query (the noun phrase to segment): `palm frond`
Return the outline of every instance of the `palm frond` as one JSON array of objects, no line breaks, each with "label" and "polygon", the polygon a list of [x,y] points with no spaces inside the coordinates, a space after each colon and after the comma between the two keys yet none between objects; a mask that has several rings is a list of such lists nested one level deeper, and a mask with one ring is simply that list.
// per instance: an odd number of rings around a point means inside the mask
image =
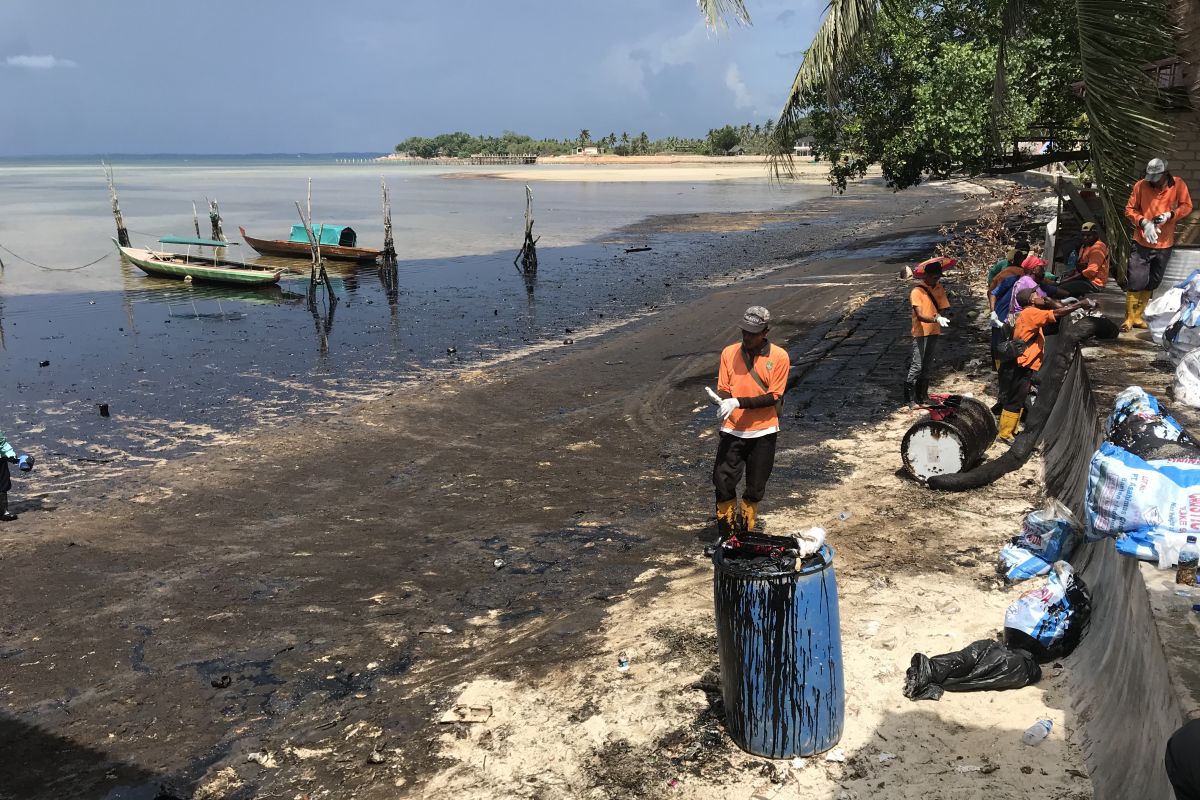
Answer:
[{"label": "palm frond", "polygon": [[1075,0],[1080,42],[1081,67],[1090,132],[1090,153],[1095,175],[1102,192],[1108,241],[1116,260],[1118,274],[1123,277],[1131,236],[1123,211],[1126,201],[1148,158],[1162,155],[1171,142],[1171,126],[1158,100],[1158,89],[1143,68],[1146,63],[1162,57],[1172,50],[1172,36],[1178,32],[1171,27],[1169,0]]},{"label": "palm frond", "polygon": [[727,26],[727,19],[732,18],[739,24],[746,25],[752,24],[750,16],[743,0],[697,0],[697,4],[704,16],[710,29],[719,30]]},{"label": "palm frond", "polygon": [[880,8],[880,0],[831,0],[826,15],[805,54],[794,80],[776,125],[776,148],[769,156],[770,170],[776,179],[794,176],[791,145],[798,136],[798,126],[803,117],[807,96],[815,89],[824,89],[828,92],[831,106],[836,97],[837,74],[839,65],[853,52],[861,34],[871,26]]}]

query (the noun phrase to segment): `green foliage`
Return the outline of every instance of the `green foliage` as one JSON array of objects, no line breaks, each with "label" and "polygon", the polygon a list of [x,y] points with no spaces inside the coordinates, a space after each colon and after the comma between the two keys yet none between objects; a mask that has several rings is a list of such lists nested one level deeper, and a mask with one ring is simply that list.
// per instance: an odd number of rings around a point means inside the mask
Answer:
[{"label": "green foliage", "polygon": [[1027,2],[1027,13],[1040,21],[1036,31],[1018,29],[1004,41],[1004,76],[1014,90],[1007,92],[999,116],[992,113],[1002,35],[1001,19],[989,3],[972,0],[941,2],[907,0],[907,13],[882,14],[860,39],[850,60],[842,64],[836,90],[831,98],[828,86],[811,89],[803,101],[809,108],[815,149],[832,160],[831,183],[844,190],[847,179],[860,177],[871,163],[880,163],[887,185],[899,189],[956,173],[980,173],[994,165],[998,156],[1020,146],[1029,149],[1034,143],[1014,143],[1034,129],[1051,131],[1058,142],[1083,138],[1079,126],[1082,102],[1070,89],[1078,74],[1078,46],[1060,0]]},{"label": "green foliage", "polygon": [[[566,139],[537,139],[507,130],[499,137],[471,135],[463,132],[445,133],[430,138],[415,136],[396,144],[395,151],[419,158],[465,158],[475,155],[560,155],[576,153],[576,148],[594,144],[615,155],[704,154],[722,155],[739,145],[749,154],[766,155],[770,150],[775,123],[769,120],[764,124],[727,125],[709,132],[705,139],[669,136],[654,140],[644,131],[632,137],[628,132],[610,133],[593,143],[589,129],[582,129],[577,137]],[[723,147],[714,146],[713,134],[720,134]]]}]

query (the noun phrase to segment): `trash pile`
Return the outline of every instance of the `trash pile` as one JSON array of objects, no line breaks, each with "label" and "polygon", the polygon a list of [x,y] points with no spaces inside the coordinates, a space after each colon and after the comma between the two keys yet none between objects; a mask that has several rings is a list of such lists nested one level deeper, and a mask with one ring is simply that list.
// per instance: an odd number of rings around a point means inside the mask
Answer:
[{"label": "trash pile", "polygon": [[1200,445],[1177,421],[1163,412],[1156,399],[1135,385],[1121,392],[1106,426],[1106,439],[1090,460],[1086,498],[1088,542],[1113,537],[1119,553],[1156,563],[1165,570],[1177,566],[1179,552],[1187,543],[1187,537],[1200,530]]},{"label": "trash pile", "polygon": [[1176,368],[1174,387],[1176,399],[1190,406],[1200,407],[1200,270],[1195,270],[1185,279],[1151,302],[1146,308],[1145,316],[1153,340],[1164,348]]},{"label": "trash pile", "polygon": [[1005,614],[1004,641],[982,640],[974,642],[960,651],[929,657],[921,653],[915,653],[906,674],[903,693],[912,700],[926,699],[938,700],[945,690],[957,692],[1014,689],[1037,683],[1042,675],[1040,664],[1068,655],[1074,650],[1086,632],[1091,612],[1090,594],[1086,586],[1067,562],[1059,560],[1053,564],[1046,585],[1023,594],[1008,607]]},{"label": "trash pile", "polygon": [[1081,526],[1068,508],[1055,498],[1048,498],[1046,506],[1027,515],[1021,533],[1001,548],[999,570],[1010,583],[1048,574],[1054,562],[1069,558],[1081,538]]}]

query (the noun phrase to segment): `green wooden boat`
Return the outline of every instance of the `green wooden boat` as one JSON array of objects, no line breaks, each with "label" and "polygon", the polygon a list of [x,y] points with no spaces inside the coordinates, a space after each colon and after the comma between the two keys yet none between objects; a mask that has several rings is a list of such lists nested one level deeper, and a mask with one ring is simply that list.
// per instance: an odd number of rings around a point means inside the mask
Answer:
[{"label": "green wooden boat", "polygon": [[163,237],[159,243],[185,245],[190,249],[186,254],[121,246],[115,239],[113,241],[123,256],[143,271],[151,276],[239,286],[263,286],[277,283],[284,269],[277,267],[258,266],[215,257],[193,256],[190,252],[191,246],[212,247],[227,247],[230,243],[211,240],[176,237]]}]

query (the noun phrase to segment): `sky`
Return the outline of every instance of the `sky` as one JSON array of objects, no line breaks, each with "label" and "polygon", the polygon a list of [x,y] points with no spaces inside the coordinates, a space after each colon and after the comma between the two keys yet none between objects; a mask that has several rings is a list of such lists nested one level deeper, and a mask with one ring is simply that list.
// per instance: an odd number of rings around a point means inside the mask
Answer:
[{"label": "sky", "polygon": [[512,130],[538,137],[575,138],[584,127],[595,137],[621,132],[702,137],[713,127],[775,119],[825,6],[824,0],[747,0],[753,25],[711,33],[693,0],[608,0],[604,4],[571,0],[449,0],[420,4],[405,0],[203,0],[1,0],[0,5],[0,157],[75,154],[387,152],[406,137],[460,130],[479,135]]}]

